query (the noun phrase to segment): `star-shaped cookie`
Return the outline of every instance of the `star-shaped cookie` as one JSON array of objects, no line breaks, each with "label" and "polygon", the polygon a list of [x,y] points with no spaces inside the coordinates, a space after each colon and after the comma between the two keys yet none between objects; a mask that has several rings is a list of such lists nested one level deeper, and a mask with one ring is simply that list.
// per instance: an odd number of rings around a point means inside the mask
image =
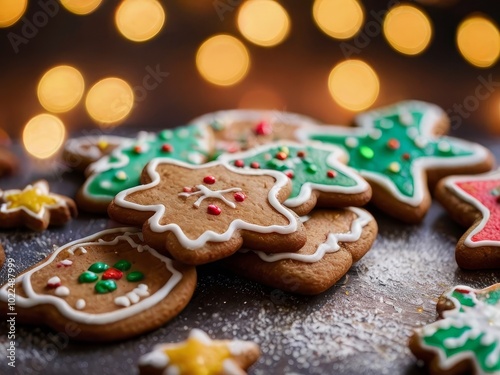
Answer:
[{"label": "star-shaped cookie", "polygon": [[457,222],[469,229],[459,240],[456,249],[456,259],[459,266],[465,269],[477,269],[500,268],[500,169],[489,173],[477,175],[451,176],[441,180],[436,189],[436,198]]},{"label": "star-shaped cookie", "polygon": [[271,248],[275,252],[295,251],[304,245],[306,238],[304,228],[297,215],[282,205],[291,192],[291,184],[287,176],[276,171],[264,170],[243,170],[232,168],[223,162],[219,161],[197,166],[166,158],[159,158],[151,161],[145,169],[141,178],[143,184],[119,193],[110,205],[108,212],[111,218],[117,221],[137,226],[143,226],[144,239],[151,246],[161,252],[167,253],[184,263],[196,265],[214,261],[231,255],[244,245],[253,249]]},{"label": "star-shaped cookie", "polygon": [[61,195],[50,193],[48,181],[41,180],[27,186],[22,190],[15,189],[11,190],[0,191],[0,228],[11,228],[24,226],[36,231],[46,230],[49,225],[62,225],[77,215],[76,205],[72,199]]},{"label": "star-shaped cookie", "polygon": [[186,342],[157,345],[152,352],[142,356],[139,360],[140,375],[157,375],[166,374],[189,375],[220,375],[224,374],[239,375],[246,375],[246,369],[256,362],[260,354],[259,347],[252,342],[237,340],[211,340],[207,334],[199,329],[192,329]]},{"label": "star-shaped cookie", "polygon": [[475,143],[441,135],[447,127],[448,121],[446,114],[441,108],[428,103],[416,101],[406,101],[384,108],[363,113],[357,116],[355,120],[358,127],[354,128],[322,125],[299,129],[296,136],[302,140],[314,140],[341,146],[349,153],[348,165],[356,170],[371,184],[373,191],[372,203],[387,213],[405,222],[414,223],[421,221],[430,206],[431,200],[427,185],[434,186],[440,178],[453,174],[474,173],[486,172],[492,168],[494,158],[487,149]]}]

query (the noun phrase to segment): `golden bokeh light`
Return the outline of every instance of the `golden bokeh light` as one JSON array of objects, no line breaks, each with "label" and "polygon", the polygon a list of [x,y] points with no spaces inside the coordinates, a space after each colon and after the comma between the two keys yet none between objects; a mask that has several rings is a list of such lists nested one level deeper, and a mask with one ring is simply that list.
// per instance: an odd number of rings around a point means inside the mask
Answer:
[{"label": "golden bokeh light", "polygon": [[250,58],[247,49],[238,39],[229,35],[221,34],[207,39],[198,49],[196,57],[196,65],[199,72],[208,82],[218,85],[227,86],[235,84],[243,79],[246,75],[249,69],[250,63]]},{"label": "golden bokeh light", "polygon": [[347,39],[353,37],[360,29],[364,20],[364,11],[362,5],[356,0],[315,0],[313,7],[313,17],[316,23],[323,32],[332,37],[338,39]]},{"label": "golden bokeh light", "polygon": [[113,77],[109,77],[98,82],[88,91],[85,104],[88,114],[99,124],[104,126],[116,124],[125,119],[130,113],[134,104],[134,96],[133,91],[129,84],[120,78]]},{"label": "golden bokeh light", "polygon": [[22,138],[25,149],[33,156],[40,159],[46,159],[54,155],[60,149],[64,142],[66,134],[65,126],[59,118],[50,114],[41,114],[30,119],[24,128]]},{"label": "golden bokeh light", "polygon": [[399,5],[390,9],[384,20],[383,27],[384,35],[391,46],[398,52],[409,55],[416,55],[422,53],[428,46],[431,40],[433,33],[432,25],[428,16],[422,10],[410,5]]},{"label": "golden bokeh light", "polygon": [[470,63],[475,66],[484,68],[492,65],[498,60],[500,52],[500,35],[497,27],[494,22],[484,16],[474,15],[464,20],[459,26],[457,31],[456,40],[459,50],[463,57]]},{"label": "golden bokeh light", "polygon": [[123,36],[128,39],[135,42],[143,42],[152,38],[158,34],[165,23],[166,15],[165,11],[160,2],[156,0],[124,0],[119,6],[115,14],[115,22],[118,29]]},{"label": "golden bokeh light", "polygon": [[37,92],[38,98],[42,106],[48,111],[56,113],[65,112],[75,107],[82,98],[85,86],[83,76],[78,70],[73,67],[65,65],[61,65],[48,70],[42,77],[38,85]]},{"label": "golden bokeh light", "polygon": [[0,28],[8,27],[14,24],[21,18],[25,11],[27,7],[27,0],[0,0]]},{"label": "golden bokeh light", "polygon": [[268,47],[276,45],[280,43],[285,39],[289,32],[290,26],[290,21],[288,13],[280,4],[273,0],[251,0],[243,3],[240,7],[237,18],[238,27],[243,36],[252,43],[262,46]]},{"label": "golden bokeh light", "polygon": [[332,70],[329,76],[328,84],[330,93],[335,101],[341,106],[352,111],[361,111],[371,106],[375,101],[379,94],[379,80],[377,75],[373,69],[366,63],[360,60],[347,60],[336,65]]},{"label": "golden bokeh light", "polygon": [[102,0],[60,0],[60,1],[64,8],[65,8],[72,13],[79,15],[86,15],[92,13],[101,4]]}]

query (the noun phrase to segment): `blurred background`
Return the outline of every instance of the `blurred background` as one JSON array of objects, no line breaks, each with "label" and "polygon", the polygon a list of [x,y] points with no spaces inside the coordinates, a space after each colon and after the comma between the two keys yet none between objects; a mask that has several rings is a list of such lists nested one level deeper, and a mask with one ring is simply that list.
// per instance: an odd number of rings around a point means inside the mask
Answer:
[{"label": "blurred background", "polygon": [[0,139],[20,140],[28,150],[44,149],[39,158],[52,156],[67,137],[87,131],[120,132],[129,129],[161,129],[183,124],[202,113],[231,108],[259,108],[302,113],[327,123],[349,124],[356,113],[406,99],[417,99],[437,103],[449,113],[453,135],[500,134],[500,70],[497,62],[500,52],[499,13],[496,1],[439,0],[411,1],[302,0],[298,1],[242,0],[0,0]]}]

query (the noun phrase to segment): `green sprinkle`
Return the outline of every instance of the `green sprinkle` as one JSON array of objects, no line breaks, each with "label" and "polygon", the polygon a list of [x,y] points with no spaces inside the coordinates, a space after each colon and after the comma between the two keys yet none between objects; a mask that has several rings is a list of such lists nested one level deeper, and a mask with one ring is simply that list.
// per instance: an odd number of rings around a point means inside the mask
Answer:
[{"label": "green sprinkle", "polygon": [[117,286],[114,280],[101,280],[96,283],[95,287],[95,291],[100,294],[103,294],[111,292],[117,289]]},{"label": "green sprinkle", "polygon": [[361,146],[363,147],[360,147],[359,151],[362,156],[367,159],[372,159],[374,156],[374,152],[371,148],[366,146]]},{"label": "green sprinkle", "polygon": [[272,169],[278,170],[281,166],[283,163],[276,159],[272,159],[267,162],[267,166]]},{"label": "green sprinkle", "polygon": [[130,272],[127,276],[127,280],[131,282],[134,282],[142,280],[144,278],[144,274],[142,272],[138,271],[132,271],[134,272]]},{"label": "green sprinkle", "polygon": [[304,158],[303,157],[302,162],[307,165],[314,163],[312,162],[314,161],[310,158],[306,158],[308,157]]},{"label": "green sprinkle", "polygon": [[109,267],[106,263],[100,262],[98,262],[93,264],[87,269],[90,271],[96,273],[101,273],[107,270]]},{"label": "green sprinkle", "polygon": [[161,132],[160,133],[160,138],[164,140],[168,140],[172,138],[173,136],[173,132],[170,130],[165,130]]},{"label": "green sprinkle", "polygon": [[115,263],[113,267],[121,271],[128,271],[131,267],[131,263],[126,260],[124,260],[122,259]]},{"label": "green sprinkle", "polygon": [[98,275],[97,275],[93,272],[89,271],[85,271],[79,276],[78,281],[81,283],[90,283],[94,282],[98,279]]},{"label": "green sprinkle", "polygon": [[317,172],[318,168],[315,164],[309,164],[306,169],[307,172],[313,174]]}]

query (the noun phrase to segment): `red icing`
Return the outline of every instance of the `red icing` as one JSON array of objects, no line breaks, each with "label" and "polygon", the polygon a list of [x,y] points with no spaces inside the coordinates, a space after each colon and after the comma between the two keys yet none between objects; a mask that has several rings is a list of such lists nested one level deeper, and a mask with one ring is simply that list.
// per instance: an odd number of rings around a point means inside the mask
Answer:
[{"label": "red icing", "polygon": [[456,182],[455,185],[463,191],[478,201],[488,209],[490,213],[490,216],[488,220],[480,231],[471,237],[471,242],[488,241],[496,241],[500,242],[500,206],[497,200],[497,196],[493,195],[491,191],[499,186],[500,180],[489,180]]},{"label": "red icing", "polygon": [[237,167],[241,168],[244,167],[244,161],[240,159],[239,159],[235,161],[234,160],[234,165]]},{"label": "red icing", "polygon": [[330,178],[335,178],[336,176],[336,172],[332,170],[328,170],[327,173],[327,177]]},{"label": "red icing", "polygon": [[173,146],[169,144],[163,144],[162,147],[162,151],[165,152],[169,152],[169,153],[173,151]]},{"label": "red icing", "polygon": [[214,184],[216,181],[215,177],[210,175],[205,177],[204,176],[203,182],[207,184]]},{"label": "red icing", "polygon": [[255,128],[255,133],[258,135],[270,135],[272,132],[272,128],[271,124],[265,121],[262,121],[258,123]]},{"label": "red icing", "polygon": [[103,273],[102,278],[104,280],[112,279],[117,280],[121,279],[123,276],[123,272],[117,269],[113,268],[109,268]]},{"label": "red icing", "polygon": [[234,193],[234,199],[238,202],[242,202],[246,199],[246,195],[242,192],[238,192]]},{"label": "red icing", "polygon": [[207,213],[211,214],[212,215],[221,215],[219,214],[223,211],[218,206],[214,205],[209,205],[207,208]]},{"label": "red icing", "polygon": [[252,162],[250,165],[250,167],[254,169],[258,169],[260,168],[260,164],[257,162]]}]

